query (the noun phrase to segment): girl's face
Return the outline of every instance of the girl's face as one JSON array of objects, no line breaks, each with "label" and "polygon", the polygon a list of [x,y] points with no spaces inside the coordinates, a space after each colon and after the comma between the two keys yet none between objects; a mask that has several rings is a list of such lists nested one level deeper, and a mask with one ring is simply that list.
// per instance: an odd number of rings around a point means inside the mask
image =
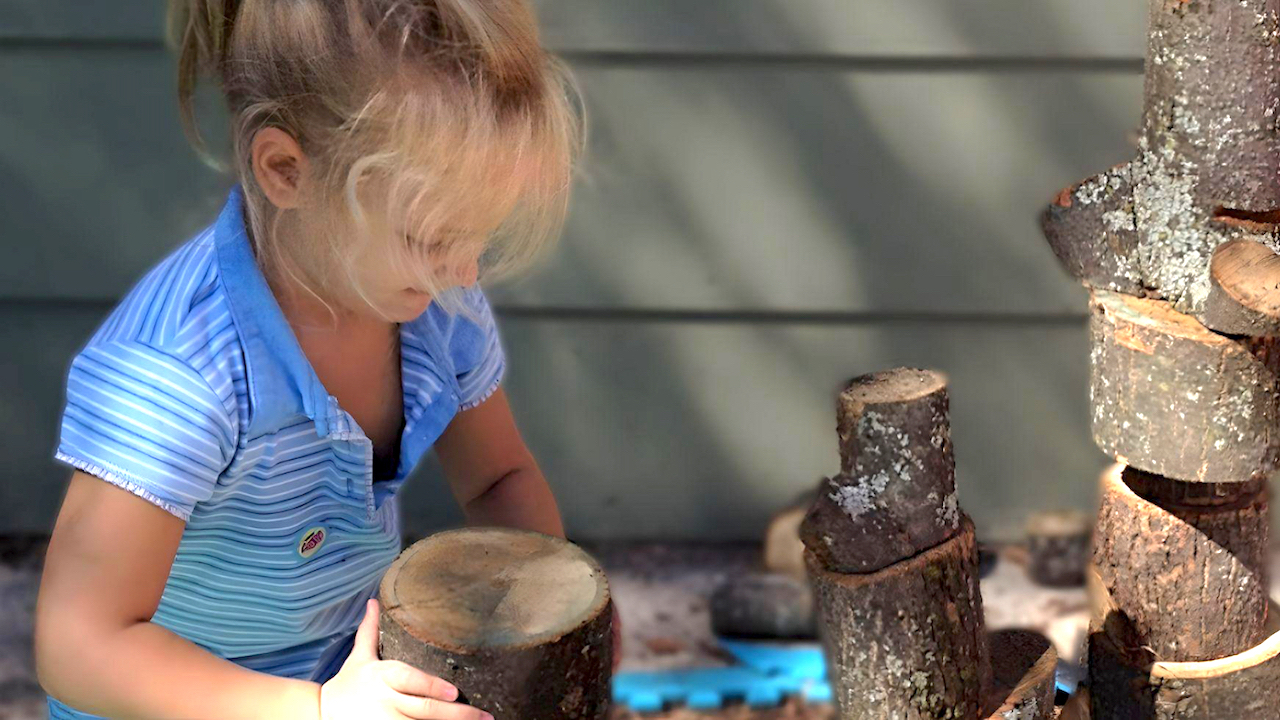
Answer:
[{"label": "girl's face", "polygon": [[[439,292],[477,283],[479,262],[488,232],[470,229],[475,223],[458,222],[450,225],[461,229],[437,232],[433,238],[419,238],[395,225],[378,219],[378,213],[371,212],[365,227],[361,230],[345,210],[339,209],[331,213],[304,213],[299,216],[302,233],[321,241],[313,245],[317,253],[347,255],[329,259],[328,268],[317,268],[321,284],[330,300],[352,314],[397,322],[408,322],[418,317],[426,310],[433,298],[426,278],[432,278]],[[369,203],[371,211],[379,206]]]}]

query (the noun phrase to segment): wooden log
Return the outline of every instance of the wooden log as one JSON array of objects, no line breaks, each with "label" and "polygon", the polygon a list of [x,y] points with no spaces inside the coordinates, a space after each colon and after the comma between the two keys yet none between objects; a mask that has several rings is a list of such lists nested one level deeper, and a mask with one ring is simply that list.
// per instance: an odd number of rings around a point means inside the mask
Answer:
[{"label": "wooden log", "polygon": [[1144,287],[1138,252],[1140,237],[1135,226],[1132,169],[1130,163],[1125,163],[1074,186],[1064,189],[1042,213],[1041,228],[1055,255],[1068,274],[1090,287],[1135,295],[1143,295]]},{"label": "wooden log", "polygon": [[1280,183],[1275,182],[1275,168],[1280,166],[1280,134],[1275,130],[1280,93],[1280,10],[1276,0],[1150,0],[1150,28],[1146,62],[1144,129],[1135,159],[1060,194],[1042,216],[1042,225],[1052,248],[1069,273],[1091,287],[1164,299],[1213,330],[1234,334],[1265,334],[1249,331],[1250,324],[1273,325],[1269,313],[1250,298],[1210,287],[1211,264],[1215,249],[1233,238],[1252,239],[1280,251]]},{"label": "wooden log", "polygon": [[783,639],[810,639],[818,637],[812,592],[807,580],[783,573],[751,572],[730,577],[713,591],[709,605],[712,628],[717,635],[727,637]]},{"label": "wooden log", "polygon": [[1221,505],[1158,505],[1137,495],[1128,482],[1134,476],[1147,486],[1160,480],[1117,465],[1104,475],[1092,558],[1100,583],[1110,602],[1105,606],[1094,605],[1095,622],[1110,622],[1109,633],[1127,645],[1148,647],[1157,659],[1171,661],[1202,661],[1236,654],[1256,645],[1264,638],[1268,599],[1267,558],[1269,518],[1266,486],[1256,486],[1255,494]]},{"label": "wooden log", "polygon": [[1205,308],[1206,324],[1223,333],[1252,336],[1269,336],[1280,335],[1280,256],[1261,243],[1243,239],[1235,239],[1222,244],[1214,250],[1210,267],[1210,288]]},{"label": "wooden log", "polygon": [[1077,587],[1083,585],[1085,569],[1089,563],[1092,520],[1087,514],[1073,510],[1035,512],[1029,517],[1026,524],[1027,572],[1033,581],[1041,585],[1051,587]]},{"label": "wooden log", "polygon": [[1240,341],[1211,332],[1193,318],[1173,310],[1169,303],[1096,290],[1092,297],[1091,399],[1093,435],[1099,447],[1120,461],[1149,472],[1179,480],[1222,483],[1246,481],[1270,473],[1280,459],[1280,393],[1272,340]]},{"label": "wooden log", "polygon": [[1145,72],[1144,146],[1168,151],[1197,177],[1190,191],[1197,205],[1255,211],[1280,210],[1280,183],[1275,182],[1280,160],[1280,133],[1276,133],[1276,109],[1280,99],[1280,4],[1275,0],[1149,0],[1148,50]]},{"label": "wooden log", "polygon": [[766,570],[785,574],[801,579],[805,577],[803,556],[804,546],[800,536],[800,527],[811,503],[816,497],[816,493],[810,493],[804,505],[789,508],[775,515],[767,526],[764,542],[763,563]]},{"label": "wooden log", "polygon": [[986,694],[987,701],[982,716],[991,720],[1050,720],[1055,717],[1055,708],[1057,655],[1051,642],[1038,632],[1011,629],[991,632],[987,635],[992,665],[992,684]]},{"label": "wooden log", "polygon": [[959,527],[959,509],[954,487],[954,464],[950,436],[946,377],[938,372],[905,368],[856,377],[840,395],[836,409],[842,473],[826,481],[801,526],[801,539],[829,570],[847,573],[871,572],[933,547],[955,535]]},{"label": "wooden log", "polygon": [[434,534],[403,551],[381,581],[380,657],[399,660],[456,684],[463,700],[492,714],[498,720],[552,720],[605,718],[611,701],[611,600],[606,576],[594,559],[569,542],[539,533],[502,528],[470,528]]},{"label": "wooden log", "polygon": [[1087,688],[1081,687],[1074,692],[1062,707],[1058,716],[1058,720],[1091,720],[1090,703],[1090,695]]},{"label": "wooden log", "polygon": [[1276,621],[1280,608],[1272,604],[1266,637],[1262,642],[1240,653],[1218,659],[1196,662],[1155,662],[1147,649],[1126,646],[1100,627],[1092,628],[1089,640],[1089,684],[1090,716],[1095,720],[1280,720],[1280,627]]},{"label": "wooden log", "polygon": [[805,552],[808,574],[819,610],[819,626],[839,717],[844,719],[894,717],[903,720],[978,718],[983,705],[983,690],[990,687],[992,677],[977,576],[977,551],[972,522],[962,514],[960,532],[940,545],[881,570],[864,574],[844,574],[830,571],[810,549]]}]

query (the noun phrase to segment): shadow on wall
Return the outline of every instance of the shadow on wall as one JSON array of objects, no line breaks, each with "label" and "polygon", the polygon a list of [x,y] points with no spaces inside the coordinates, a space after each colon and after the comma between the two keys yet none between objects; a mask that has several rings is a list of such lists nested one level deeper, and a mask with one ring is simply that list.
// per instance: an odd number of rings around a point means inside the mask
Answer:
[{"label": "shadow on wall", "polygon": [[[852,375],[900,364],[925,365],[950,372],[961,495],[984,534],[1017,535],[1022,512],[1049,504],[1089,506],[1102,459],[1087,437],[1085,295],[1062,276],[1035,225],[1036,214],[1056,189],[1128,155],[1123,131],[1139,104],[1140,78],[1065,72],[893,72],[705,63],[683,68],[579,67],[593,123],[591,151],[564,246],[544,273],[494,296],[528,305],[661,309],[672,314],[513,316],[503,322],[512,368],[508,383],[526,436],[556,489],[571,532],[582,536],[753,539],[771,512],[836,466],[833,403],[835,388]],[[413,489],[408,523],[424,522],[425,496],[444,486],[432,475]],[[721,26],[734,20],[692,7],[682,22]],[[1114,127],[1114,139],[1099,141],[1081,117]],[[771,25],[780,36],[792,31],[784,10]],[[948,7],[955,29],[966,31],[966,14]],[[1044,187],[1027,187],[1029,176],[1052,178]],[[728,312],[681,314],[690,309]]]}]

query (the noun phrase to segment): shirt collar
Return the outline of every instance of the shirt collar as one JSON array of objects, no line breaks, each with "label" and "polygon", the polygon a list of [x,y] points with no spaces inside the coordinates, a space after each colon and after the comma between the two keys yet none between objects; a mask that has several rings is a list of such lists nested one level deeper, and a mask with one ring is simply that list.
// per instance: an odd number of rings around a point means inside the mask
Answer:
[{"label": "shirt collar", "polygon": [[323,437],[341,429],[342,422],[335,423],[336,402],[331,399],[303,352],[274,295],[271,291],[255,259],[246,228],[242,187],[238,184],[233,186],[215,225],[214,236],[220,273],[232,315],[243,348],[250,400],[249,437],[280,427],[299,414],[303,414],[315,422],[317,433]]}]

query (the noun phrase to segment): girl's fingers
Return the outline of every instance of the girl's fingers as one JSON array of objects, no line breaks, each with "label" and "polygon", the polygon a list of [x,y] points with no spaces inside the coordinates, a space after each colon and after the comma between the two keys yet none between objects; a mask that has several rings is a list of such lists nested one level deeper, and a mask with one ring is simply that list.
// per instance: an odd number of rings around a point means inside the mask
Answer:
[{"label": "girl's fingers", "polygon": [[349,659],[371,662],[378,660],[378,641],[379,637],[378,628],[379,612],[377,600],[370,599],[366,605],[366,613],[356,632],[352,649],[349,655]]},{"label": "girl's fingers", "polygon": [[491,715],[476,708],[433,698],[427,698],[397,693],[394,702],[395,709],[407,717],[417,720],[494,720]]},{"label": "girl's fingers", "polygon": [[457,700],[459,692],[457,687],[446,681],[399,661],[382,661],[380,674],[385,684],[391,689],[404,694],[449,701]]}]

